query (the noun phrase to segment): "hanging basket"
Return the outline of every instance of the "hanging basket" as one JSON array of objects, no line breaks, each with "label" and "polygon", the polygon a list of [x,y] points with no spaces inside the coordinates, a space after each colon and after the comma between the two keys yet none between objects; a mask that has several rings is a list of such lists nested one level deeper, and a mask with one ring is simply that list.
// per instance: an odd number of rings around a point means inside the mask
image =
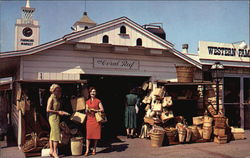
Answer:
[{"label": "hanging basket", "polygon": [[176,68],[177,78],[178,82],[193,82],[194,71],[194,67],[188,66],[175,66]]}]

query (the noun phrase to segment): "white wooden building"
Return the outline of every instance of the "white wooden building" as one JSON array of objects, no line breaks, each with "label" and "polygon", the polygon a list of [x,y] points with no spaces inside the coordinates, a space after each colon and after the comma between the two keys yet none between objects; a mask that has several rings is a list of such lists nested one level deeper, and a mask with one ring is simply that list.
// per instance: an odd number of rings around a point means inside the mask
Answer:
[{"label": "white wooden building", "polygon": [[127,17],[122,17],[97,25],[87,17],[86,13],[83,18],[78,22],[74,24],[75,31],[53,41],[43,44],[31,47],[27,49],[8,52],[1,52],[0,57],[0,77],[13,77],[13,85],[14,90],[12,104],[13,117],[12,122],[14,126],[15,132],[18,138],[19,145],[21,144],[22,130],[22,125],[21,112],[16,112],[16,94],[22,82],[31,83],[47,82],[50,83],[62,81],[69,82],[80,82],[85,79],[84,75],[112,76],[136,78],[145,77],[152,81],[160,80],[177,82],[177,78],[175,66],[192,66],[201,69],[201,64],[195,60],[175,49],[173,44],[168,41],[161,38],[150,32]]}]

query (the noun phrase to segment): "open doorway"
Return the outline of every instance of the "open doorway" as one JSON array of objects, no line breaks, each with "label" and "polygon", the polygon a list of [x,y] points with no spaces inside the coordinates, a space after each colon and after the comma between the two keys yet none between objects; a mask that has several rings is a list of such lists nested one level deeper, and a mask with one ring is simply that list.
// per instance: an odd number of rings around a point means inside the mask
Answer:
[{"label": "open doorway", "polygon": [[124,135],[125,133],[124,122],[125,100],[125,96],[129,91],[132,88],[141,86],[143,82],[148,81],[150,77],[142,77],[120,76],[114,76],[92,75],[83,75],[82,74],[81,79],[87,80],[88,84],[88,86],[92,86],[96,87],[97,91],[97,98],[98,98],[102,101],[108,120],[108,122],[104,124],[104,126],[102,130],[103,137],[115,137],[118,135]]}]

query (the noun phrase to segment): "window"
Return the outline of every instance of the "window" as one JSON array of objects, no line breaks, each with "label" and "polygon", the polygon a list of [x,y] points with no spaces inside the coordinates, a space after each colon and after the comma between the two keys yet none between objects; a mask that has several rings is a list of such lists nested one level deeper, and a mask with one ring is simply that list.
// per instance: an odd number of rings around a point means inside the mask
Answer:
[{"label": "window", "polygon": [[102,41],[102,43],[109,43],[109,37],[106,35],[104,35]]},{"label": "window", "polygon": [[142,39],[140,38],[139,37],[136,41],[136,46],[142,46]]},{"label": "window", "polygon": [[126,34],[126,27],[125,26],[121,26],[120,29],[120,33],[122,34]]},{"label": "window", "polygon": [[85,30],[88,29],[88,26],[85,26]]}]

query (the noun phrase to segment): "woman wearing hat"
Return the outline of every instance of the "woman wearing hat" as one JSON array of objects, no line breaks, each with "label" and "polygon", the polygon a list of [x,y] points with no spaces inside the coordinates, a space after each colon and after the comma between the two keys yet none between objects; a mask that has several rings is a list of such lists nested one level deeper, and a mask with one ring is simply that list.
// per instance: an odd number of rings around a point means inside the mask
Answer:
[{"label": "woman wearing hat", "polygon": [[52,84],[50,88],[51,95],[48,100],[47,107],[47,111],[49,115],[49,123],[51,128],[50,135],[49,143],[50,145],[50,156],[52,156],[56,158],[58,158],[57,150],[58,142],[61,140],[60,135],[60,130],[59,126],[60,120],[60,116],[64,115],[68,115],[68,113],[59,110],[61,105],[60,100],[59,102],[61,95],[61,90],[60,86],[56,84]]}]

